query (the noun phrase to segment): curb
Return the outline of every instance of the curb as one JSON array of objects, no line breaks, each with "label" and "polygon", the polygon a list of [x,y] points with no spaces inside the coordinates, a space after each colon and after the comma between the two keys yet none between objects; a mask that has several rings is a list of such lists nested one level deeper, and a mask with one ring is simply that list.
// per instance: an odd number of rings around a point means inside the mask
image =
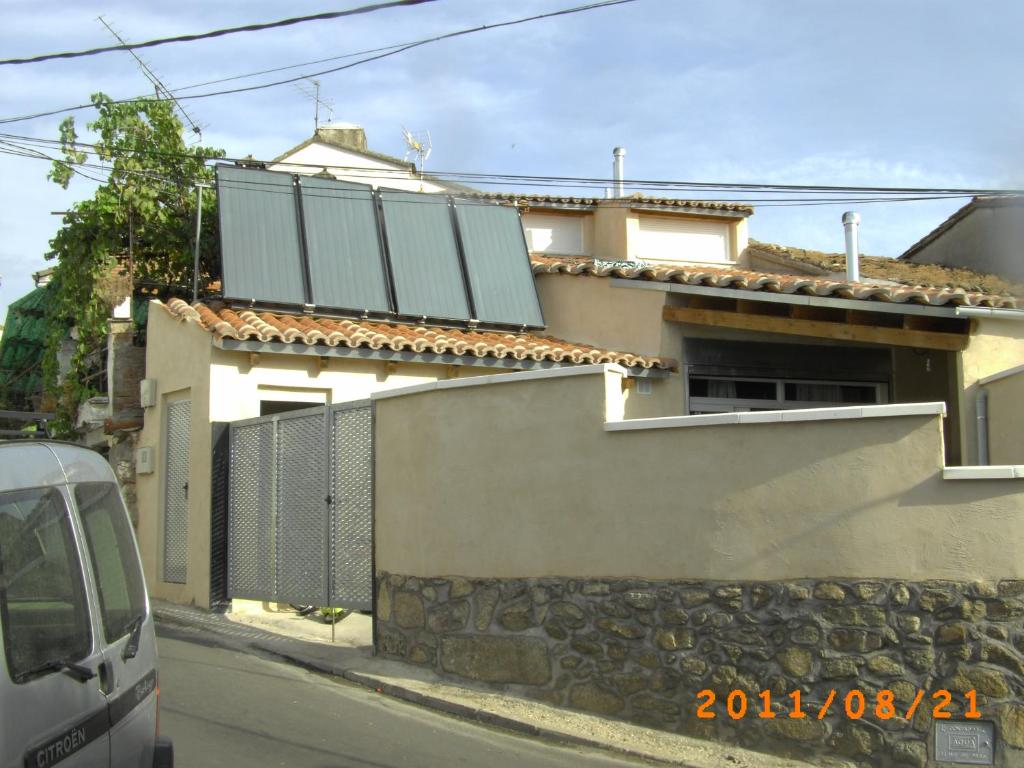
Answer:
[{"label": "curb", "polygon": [[494,713],[488,710],[462,704],[440,697],[422,693],[359,671],[329,666],[295,656],[276,648],[256,642],[250,646],[297,666],[316,672],[343,678],[347,681],[399,700],[471,721],[513,732],[567,745],[592,748],[653,763],[676,766],[680,768],[694,768],[691,764],[662,758],[609,743],[542,727]]},{"label": "curb", "polygon": [[590,738],[569,734],[518,720],[486,710],[417,691],[363,672],[322,663],[290,653],[280,647],[286,639],[274,642],[234,637],[221,631],[217,621],[194,621],[173,611],[164,611],[158,606],[152,606],[153,615],[161,622],[187,628],[207,630],[228,644],[247,647],[270,655],[292,665],[314,672],[334,676],[393,698],[467,720],[512,732],[566,745],[591,748],[652,763],[676,766],[680,768],[693,768],[691,764],[662,758],[638,751]]},{"label": "curb", "polygon": [[[261,652],[288,664],[316,673],[332,676],[389,697],[469,721],[565,746],[588,748],[652,764],[675,766],[679,768],[698,768],[709,765],[706,760],[695,764],[688,759],[667,757],[611,742],[574,734],[517,719],[482,708],[409,688],[384,677],[297,654],[289,650],[289,638],[266,630],[257,630],[263,637],[237,635],[227,631],[228,619],[199,611],[193,616],[174,610],[165,610],[155,604],[152,608],[153,616],[164,623],[196,630],[203,630],[223,647]],[[824,762],[819,766],[838,766],[838,763]],[[800,762],[801,766],[812,768],[816,764]],[[728,760],[731,756],[726,754],[723,759]]]}]

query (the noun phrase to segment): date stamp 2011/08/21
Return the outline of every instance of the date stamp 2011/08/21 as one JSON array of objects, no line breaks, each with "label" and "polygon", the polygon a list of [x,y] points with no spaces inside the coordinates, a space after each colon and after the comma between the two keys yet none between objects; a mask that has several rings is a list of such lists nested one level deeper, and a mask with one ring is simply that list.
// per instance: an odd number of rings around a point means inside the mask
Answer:
[{"label": "date stamp 2011/08/21", "polygon": [[[886,689],[879,690],[872,698],[859,689],[852,689],[841,695],[836,689],[831,689],[822,705],[805,709],[799,690],[790,691],[783,699],[780,713],[774,708],[771,690],[763,690],[752,701],[745,691],[734,688],[724,699],[724,714],[735,721],[754,716],[761,719],[784,717],[795,719],[814,717],[821,721],[832,711],[851,720],[873,717],[879,720],[887,720],[897,717],[910,720],[922,705],[931,707],[931,716],[935,719],[951,719],[953,715],[949,710],[953,703],[953,697],[950,691],[943,689],[934,691],[925,704],[925,690],[918,689],[912,702],[905,709],[898,705],[893,691]],[[698,704],[696,714],[700,719],[713,719],[718,717],[715,706],[718,698],[715,692],[705,688],[697,693]],[[960,716],[967,719],[979,719],[981,715],[977,708],[977,694],[974,689],[964,692],[965,709]]]}]

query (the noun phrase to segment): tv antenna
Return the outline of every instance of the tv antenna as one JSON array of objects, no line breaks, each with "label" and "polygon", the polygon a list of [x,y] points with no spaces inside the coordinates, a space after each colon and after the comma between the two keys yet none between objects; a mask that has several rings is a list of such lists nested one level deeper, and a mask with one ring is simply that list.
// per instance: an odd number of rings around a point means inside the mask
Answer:
[{"label": "tv antenna", "polygon": [[304,96],[314,102],[314,131],[318,130],[320,121],[319,117],[321,106],[325,109],[328,115],[328,123],[333,122],[333,111],[334,105],[333,101],[320,98],[320,90],[321,84],[319,80],[308,78],[303,78],[313,85],[312,87],[299,83],[292,84]]},{"label": "tv antenna", "polygon": [[431,153],[432,147],[431,137],[429,131],[425,131],[411,132],[403,126],[402,131],[404,139],[407,145],[407,150],[404,158],[407,163],[413,154],[417,159],[415,164],[421,175],[423,175],[425,163]]},{"label": "tv antenna", "polygon": [[[156,98],[174,101],[176,107],[199,141],[202,137],[202,128],[192,117],[153,71],[151,67],[131,48],[126,49],[136,61],[141,71],[154,87]],[[122,46],[130,45],[102,16],[96,17]]]}]

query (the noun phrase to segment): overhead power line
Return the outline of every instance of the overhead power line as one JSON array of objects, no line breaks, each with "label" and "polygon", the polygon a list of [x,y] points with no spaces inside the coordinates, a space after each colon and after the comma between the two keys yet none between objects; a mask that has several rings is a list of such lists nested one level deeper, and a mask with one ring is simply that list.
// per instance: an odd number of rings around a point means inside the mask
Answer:
[{"label": "overhead power line", "polygon": [[[1024,195],[1024,190],[965,188],[916,188],[727,183],[672,181],[624,180],[624,185],[633,189],[647,189],[695,191],[705,195],[721,192],[737,195],[753,195],[760,193],[760,197],[719,196],[690,199],[768,207],[787,207],[915,202],[967,198],[981,195],[1003,197]],[[440,172],[432,176],[438,182],[465,180],[488,186],[505,186],[520,184],[544,188],[580,187],[585,190],[581,197],[594,197],[585,193],[597,185],[606,186],[611,182],[607,179],[578,177],[532,176],[459,172]],[[60,143],[55,140],[0,134],[0,142],[11,149],[0,149],[0,153],[65,162],[25,145],[35,144],[50,148]],[[389,174],[405,177],[406,171],[399,169],[374,169],[330,166],[351,176],[378,177]],[[138,150],[123,154],[195,159],[195,155]],[[607,205],[635,206],[636,201],[630,197],[604,200]],[[169,184],[176,183],[151,172],[134,171],[138,175]],[[110,171],[109,166],[83,162],[79,167],[104,171]],[[290,166],[322,169],[322,164],[282,163]],[[77,148],[96,154],[92,144],[76,144]],[[259,181],[237,182],[256,188],[263,186]],[[204,158],[232,162],[232,158]],[[94,181],[103,180],[82,173]],[[529,193],[521,192],[522,197],[528,197]]]},{"label": "overhead power line", "polygon": [[239,33],[260,31],[314,21],[327,20],[372,12],[393,7],[418,5],[436,0],[393,0],[389,2],[379,3],[342,11],[327,12],[313,15],[289,18],[277,21],[220,29],[202,33],[155,39],[145,42],[103,47],[79,51],[44,54],[31,57],[0,60],[0,65],[17,65],[42,62],[57,59],[69,59],[96,55],[110,52],[131,50],[158,46],[171,43],[188,42],[224,36]]},{"label": "overhead power line", "polygon": [[[348,64],[316,72],[308,72],[286,79],[244,87],[191,95],[178,95],[178,100],[208,98],[218,96],[255,91],[288,84],[337,72],[395,55],[414,48],[440,41],[483,31],[516,25],[534,21],[635,2],[637,0],[602,0],[602,1],[532,16],[459,30],[405,44],[395,48],[377,49],[385,51]],[[80,105],[15,117],[0,119],[0,124],[5,124],[41,118],[95,107],[92,103]],[[114,104],[124,104],[144,100],[137,97],[110,101]]]},{"label": "overhead power line", "polygon": [[[903,187],[762,183],[722,182],[700,182],[683,180],[625,179],[622,184],[627,187],[648,189],[810,193],[829,194],[904,195],[999,196],[1024,196],[1024,189],[967,187]],[[462,180],[477,183],[490,181],[516,183],[527,185],[557,185],[568,187],[605,189],[613,182],[606,177],[506,174],[440,170],[431,173],[431,178],[450,181]],[[45,147],[60,147],[60,140],[4,133],[0,133],[0,139]],[[171,159],[196,159],[199,154],[159,152],[149,149],[132,149],[128,154]],[[336,170],[347,172],[363,172],[367,174],[405,176],[407,172],[406,168],[392,169],[372,169],[331,165]],[[269,165],[269,162],[251,158],[239,158],[205,155],[202,159],[229,162],[245,162]],[[276,164],[296,168],[324,169],[324,163],[303,163],[285,160]],[[75,147],[95,154],[96,145],[88,142],[76,142]]]},{"label": "overhead power line", "polygon": [[[808,198],[727,198],[719,197],[690,199],[693,203],[710,202],[746,205],[760,207],[798,207],[832,205],[855,205],[918,202],[969,198],[973,196],[970,192],[961,194],[943,194],[895,197]],[[4,154],[32,159],[63,162],[56,158],[24,151],[20,148],[8,149],[3,147],[18,147],[12,143],[0,141],[0,155]],[[86,163],[78,167],[68,165],[76,173],[95,182],[104,183],[104,179],[95,177],[80,171],[79,167],[109,172],[109,166]],[[177,181],[154,174],[141,171],[128,171],[132,175],[148,178],[171,188],[180,185]],[[291,190],[283,191],[275,185],[266,189],[259,189],[259,182],[232,182],[257,187],[254,191],[270,194],[292,195]],[[637,201],[631,198],[601,200],[602,203],[614,207],[634,207]],[[486,197],[469,204],[484,205],[488,206],[507,198],[496,200]],[[340,199],[334,194],[323,196],[312,193],[305,193],[310,197],[323,197],[330,200]],[[510,183],[502,181],[485,181],[484,184],[501,185]],[[541,184],[540,186],[556,186],[553,184]]]}]

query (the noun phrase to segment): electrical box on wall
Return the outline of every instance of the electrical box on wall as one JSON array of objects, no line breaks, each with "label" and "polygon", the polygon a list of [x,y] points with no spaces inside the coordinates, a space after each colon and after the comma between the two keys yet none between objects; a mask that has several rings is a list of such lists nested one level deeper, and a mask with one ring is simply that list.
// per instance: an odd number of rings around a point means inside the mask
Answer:
[{"label": "electrical box on wall", "polygon": [[151,447],[141,447],[136,450],[136,465],[135,469],[137,474],[148,474],[154,472],[154,449]]},{"label": "electrical box on wall", "polygon": [[153,407],[156,403],[156,379],[144,379],[140,381],[140,405],[144,408]]}]

